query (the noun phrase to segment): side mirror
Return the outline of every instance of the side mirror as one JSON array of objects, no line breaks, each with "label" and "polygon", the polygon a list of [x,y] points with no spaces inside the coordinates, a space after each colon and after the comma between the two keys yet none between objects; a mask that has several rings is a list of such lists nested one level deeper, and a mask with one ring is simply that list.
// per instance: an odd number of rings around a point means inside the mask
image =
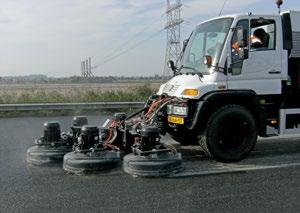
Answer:
[{"label": "side mirror", "polygon": [[240,60],[248,59],[249,55],[249,52],[247,48],[241,48],[238,53],[238,56]]},{"label": "side mirror", "polygon": [[168,68],[169,68],[174,71],[176,69],[175,66],[174,62],[171,60],[169,60],[168,63]]},{"label": "side mirror", "polygon": [[207,55],[203,56],[203,63],[209,67],[211,67],[212,63],[212,57],[210,55]]},{"label": "side mirror", "polygon": [[177,67],[175,65],[174,61],[170,60],[168,62],[168,68],[170,68],[173,72],[174,76],[175,76],[177,71]]}]

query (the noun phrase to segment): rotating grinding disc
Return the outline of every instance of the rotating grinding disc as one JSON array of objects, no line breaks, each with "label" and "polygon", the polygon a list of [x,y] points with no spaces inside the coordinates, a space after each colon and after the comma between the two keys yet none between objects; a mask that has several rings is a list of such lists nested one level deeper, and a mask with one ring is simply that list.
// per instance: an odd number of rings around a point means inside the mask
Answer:
[{"label": "rotating grinding disc", "polygon": [[72,151],[72,147],[62,146],[57,147],[38,145],[34,145],[27,150],[27,162],[33,165],[44,165],[49,164],[62,163],[64,155],[69,152]]},{"label": "rotating grinding disc", "polygon": [[117,165],[118,165],[121,159],[120,154],[119,152],[104,150],[103,151],[93,152],[82,153],[78,152],[71,152],[67,154],[64,156],[63,167],[66,171],[76,174],[82,174],[100,171],[111,169]]},{"label": "rotating grinding disc", "polygon": [[175,154],[171,153],[163,153],[165,154],[154,155],[142,156],[133,154],[129,154],[124,157],[123,162],[123,168],[125,172],[134,176],[147,177],[156,177],[167,176],[172,174],[177,173],[182,170],[182,158],[180,153]]}]

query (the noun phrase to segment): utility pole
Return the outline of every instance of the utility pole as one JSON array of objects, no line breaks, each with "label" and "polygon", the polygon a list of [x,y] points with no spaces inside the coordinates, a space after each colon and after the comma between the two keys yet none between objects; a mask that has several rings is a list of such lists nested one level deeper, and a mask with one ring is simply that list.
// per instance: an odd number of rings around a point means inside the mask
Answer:
[{"label": "utility pole", "polygon": [[185,21],[181,18],[181,9],[182,5],[181,0],[175,0],[173,4],[170,3],[170,0],[167,0],[167,11],[166,9],[167,22],[165,28],[167,32],[167,43],[166,50],[165,63],[164,70],[163,74],[164,78],[168,78],[171,76],[170,71],[167,65],[169,60],[173,60],[176,64],[179,57],[181,50],[181,41],[180,37],[181,29],[180,25]]},{"label": "utility pole", "polygon": [[83,60],[82,62],[81,60],[81,76],[83,76],[84,72]]},{"label": "utility pole", "polygon": [[89,57],[89,58],[81,62],[81,76],[87,78],[95,77],[94,76],[92,72],[92,69],[95,68],[91,66],[91,57]]},{"label": "utility pole", "polygon": [[91,61],[91,57],[89,57],[88,61],[89,59],[89,66],[88,73],[89,77],[92,77],[93,76],[92,72]]}]

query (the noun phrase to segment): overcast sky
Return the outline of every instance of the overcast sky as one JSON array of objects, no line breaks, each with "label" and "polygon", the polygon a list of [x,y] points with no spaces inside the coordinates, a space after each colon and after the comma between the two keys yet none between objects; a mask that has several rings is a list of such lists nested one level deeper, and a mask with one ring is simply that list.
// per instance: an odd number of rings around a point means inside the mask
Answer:
[{"label": "overcast sky", "polygon": [[[161,75],[163,70],[166,44],[166,32],[161,30],[164,26],[166,17],[163,15],[165,10],[165,0],[0,0],[0,76],[36,74],[43,74],[56,77],[80,75],[80,62],[88,56],[92,56],[92,64],[101,64],[93,71],[96,76],[147,76],[157,74]],[[182,38],[187,37],[195,25],[204,20],[218,15],[224,0],[183,0],[184,5],[182,11],[183,17],[186,21],[182,26]],[[277,9],[273,0],[228,0],[222,14],[247,12],[260,13],[276,13]],[[281,10],[300,10],[299,0],[286,0]],[[135,48],[136,44],[142,44]],[[105,62],[112,58],[116,59]],[[120,57],[115,58],[120,53]],[[121,54],[128,50],[125,54]]]}]

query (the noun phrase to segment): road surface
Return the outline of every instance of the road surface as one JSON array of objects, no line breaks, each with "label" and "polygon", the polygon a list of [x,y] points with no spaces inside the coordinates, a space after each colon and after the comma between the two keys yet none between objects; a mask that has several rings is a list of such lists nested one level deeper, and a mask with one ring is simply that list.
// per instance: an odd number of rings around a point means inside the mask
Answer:
[{"label": "road surface", "polygon": [[[33,144],[33,139],[42,134],[42,125],[45,120],[57,120],[61,122],[62,128],[66,130],[71,123],[71,117],[43,118],[18,118],[0,119],[0,213],[15,212],[159,212],[270,212],[300,212],[300,168],[297,164],[300,157],[300,141],[293,139],[268,140],[260,143],[248,160],[236,165],[222,165],[204,158],[198,150],[192,150],[188,147],[182,150],[185,159],[183,175],[170,178],[156,178],[152,179],[134,178],[129,175],[122,173],[121,169],[101,174],[85,176],[79,176],[67,174],[59,167],[34,167],[26,165],[26,149]],[[93,116],[89,117],[90,123],[100,125],[105,119]],[[213,171],[210,173],[203,173],[203,171]],[[278,165],[274,167],[267,167],[271,165]],[[263,161],[262,165],[256,163]]]}]

